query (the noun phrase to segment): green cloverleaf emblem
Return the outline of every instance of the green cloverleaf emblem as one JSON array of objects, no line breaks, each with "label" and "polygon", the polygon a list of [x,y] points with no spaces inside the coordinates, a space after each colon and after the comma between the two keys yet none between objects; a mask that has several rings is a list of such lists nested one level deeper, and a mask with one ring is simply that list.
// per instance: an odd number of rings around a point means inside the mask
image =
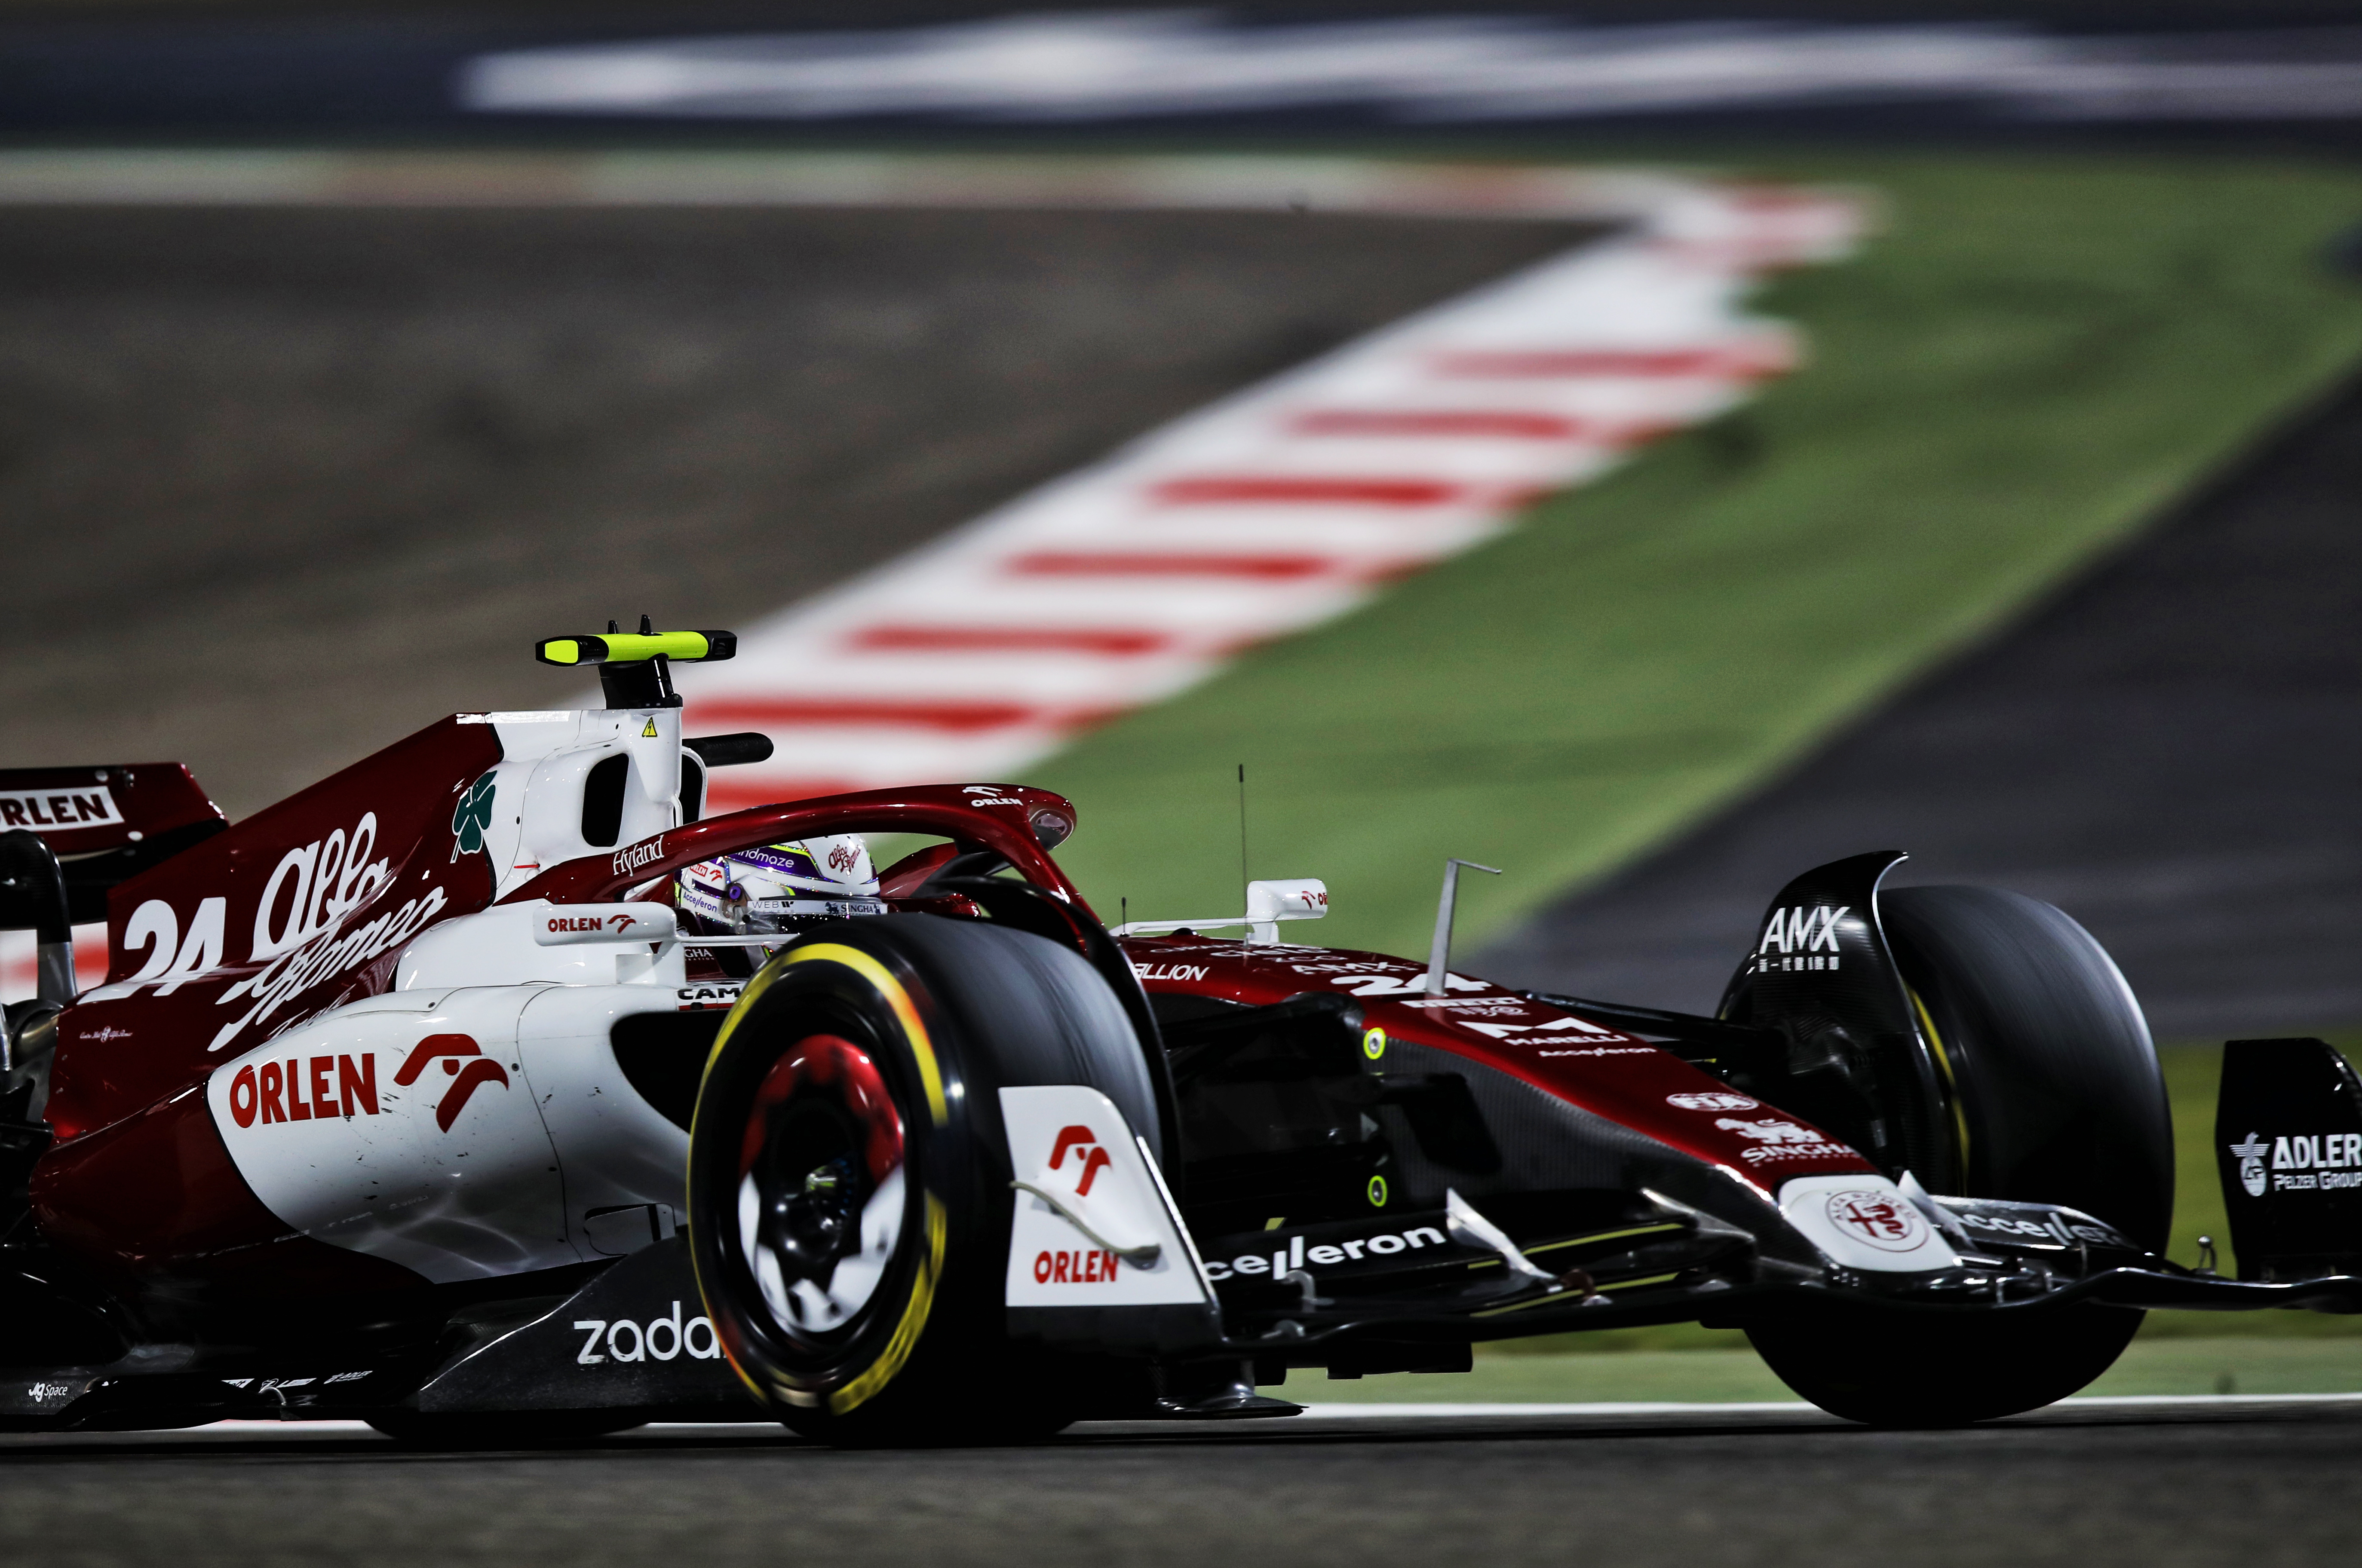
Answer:
[{"label": "green cloverleaf emblem", "polygon": [[455,810],[451,827],[457,840],[453,856],[481,852],[494,807],[494,773],[488,771],[460,794]]}]

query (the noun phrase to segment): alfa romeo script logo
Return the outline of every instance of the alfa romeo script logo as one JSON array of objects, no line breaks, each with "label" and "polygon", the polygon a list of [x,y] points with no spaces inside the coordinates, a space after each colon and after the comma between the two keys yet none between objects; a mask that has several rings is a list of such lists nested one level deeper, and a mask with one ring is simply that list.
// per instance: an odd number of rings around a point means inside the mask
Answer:
[{"label": "alfa romeo script logo", "polygon": [[1882,1251],[1907,1252],[1919,1246],[1927,1239],[1926,1223],[1914,1207],[1892,1195],[1867,1188],[1835,1193],[1826,1201],[1828,1217],[1840,1231]]}]

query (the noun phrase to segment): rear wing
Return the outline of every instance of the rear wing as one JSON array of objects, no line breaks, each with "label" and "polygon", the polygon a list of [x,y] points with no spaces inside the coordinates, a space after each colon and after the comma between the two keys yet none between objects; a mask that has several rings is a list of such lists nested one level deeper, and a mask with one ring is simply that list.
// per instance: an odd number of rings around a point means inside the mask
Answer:
[{"label": "rear wing", "polygon": [[[38,834],[58,856],[72,923],[105,922],[107,893],[113,887],[226,828],[226,819],[182,765],[176,762],[0,770],[0,831],[27,830]],[[33,923],[21,911],[0,907],[0,925],[18,927]]]}]

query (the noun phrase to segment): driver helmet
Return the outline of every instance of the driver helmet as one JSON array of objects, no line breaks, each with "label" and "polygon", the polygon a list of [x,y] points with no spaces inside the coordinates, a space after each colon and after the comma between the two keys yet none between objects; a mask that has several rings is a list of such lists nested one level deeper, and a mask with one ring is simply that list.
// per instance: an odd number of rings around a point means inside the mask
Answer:
[{"label": "driver helmet", "polygon": [[866,840],[858,834],[842,834],[742,849],[688,867],[678,878],[679,907],[734,934],[760,934],[782,929],[800,918],[887,913]]}]

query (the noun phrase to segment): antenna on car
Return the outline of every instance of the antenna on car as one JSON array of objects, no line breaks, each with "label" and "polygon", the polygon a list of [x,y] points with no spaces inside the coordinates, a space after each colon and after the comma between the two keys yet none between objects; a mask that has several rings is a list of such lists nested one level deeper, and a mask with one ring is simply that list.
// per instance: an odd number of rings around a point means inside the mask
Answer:
[{"label": "antenna on car", "polygon": [[543,640],[535,646],[537,661],[564,668],[596,663],[599,668],[605,705],[609,710],[680,707],[683,700],[673,690],[668,668],[670,661],[717,662],[734,657],[736,640],[734,633],[715,629],[656,633],[650,617],[643,614],[638,634],[621,634],[612,619],[604,635],[579,635]]},{"label": "antenna on car", "polygon": [[1430,961],[1425,978],[1424,989],[1429,996],[1440,997],[1446,994],[1448,966],[1456,900],[1458,873],[1462,867],[1494,875],[1503,874],[1499,869],[1458,858],[1447,858],[1438,915],[1430,952]]},{"label": "antenna on car", "polygon": [[1250,880],[1248,870],[1249,865],[1248,845],[1246,785],[1244,766],[1242,762],[1237,765],[1241,844],[1241,871],[1242,886]]}]

